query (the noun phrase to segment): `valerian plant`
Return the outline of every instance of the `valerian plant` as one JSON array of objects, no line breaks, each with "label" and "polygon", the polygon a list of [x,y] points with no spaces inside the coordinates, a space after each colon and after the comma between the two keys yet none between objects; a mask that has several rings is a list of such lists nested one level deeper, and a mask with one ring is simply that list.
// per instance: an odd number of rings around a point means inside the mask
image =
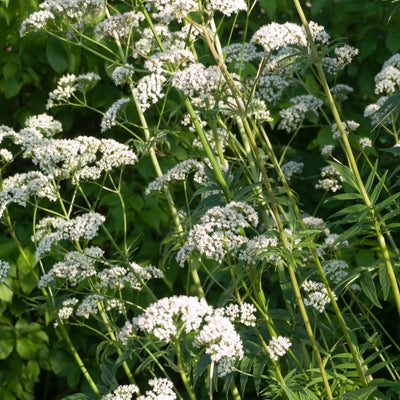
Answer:
[{"label": "valerian plant", "polygon": [[[26,263],[37,275],[38,298],[51,310],[51,323],[70,351],[83,376],[80,398],[123,399],[181,399],[230,398],[301,399],[392,398],[399,388],[398,347],[392,326],[380,315],[383,305],[396,321],[400,316],[400,297],[397,272],[398,205],[396,189],[398,168],[386,171],[375,145],[378,133],[391,139],[388,151],[398,155],[397,115],[391,106],[400,82],[400,54],[392,55],[375,78],[377,102],[366,107],[365,114],[372,124],[348,111],[353,88],[339,81],[359,51],[307,18],[298,0],[291,4],[299,19],[282,23],[268,21],[256,27],[251,19],[261,10],[257,1],[206,0],[156,0],[108,2],[101,0],[46,0],[21,24],[20,35],[35,35],[39,30],[67,44],[80,46],[98,58],[97,69],[61,76],[48,96],[47,113],[30,116],[21,129],[1,126],[1,168],[0,216]],[[169,213],[169,225],[164,228],[154,265],[145,259],[138,259],[137,238],[131,235],[139,214],[127,212],[132,193],[127,189],[139,170],[152,167],[140,189],[145,202],[158,201]],[[86,108],[99,120],[98,131],[89,136],[76,131],[67,136],[56,117],[59,109]],[[20,242],[13,210],[24,206],[31,217],[34,263]],[[105,107],[100,108],[91,94],[103,79],[116,85]],[[79,344],[75,333],[86,329],[97,347],[95,360]],[[1,261],[0,279],[8,286],[10,263]]]}]

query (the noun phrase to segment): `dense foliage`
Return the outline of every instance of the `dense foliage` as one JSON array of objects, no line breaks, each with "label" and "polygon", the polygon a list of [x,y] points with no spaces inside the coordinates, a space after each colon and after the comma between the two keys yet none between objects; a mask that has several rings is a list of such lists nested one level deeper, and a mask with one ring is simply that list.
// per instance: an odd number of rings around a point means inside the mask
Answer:
[{"label": "dense foliage", "polygon": [[65,399],[276,399],[397,399],[400,391],[399,348],[400,293],[399,288],[399,176],[400,42],[398,1],[357,0],[221,0],[44,0],[0,0],[0,27],[3,40],[0,56],[0,216],[3,228],[0,247],[0,400]]}]

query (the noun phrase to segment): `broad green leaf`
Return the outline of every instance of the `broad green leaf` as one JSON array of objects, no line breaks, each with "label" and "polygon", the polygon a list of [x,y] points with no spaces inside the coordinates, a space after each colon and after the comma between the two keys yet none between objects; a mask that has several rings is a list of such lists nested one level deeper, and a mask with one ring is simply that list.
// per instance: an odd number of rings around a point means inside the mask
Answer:
[{"label": "broad green leaf", "polygon": [[376,288],[370,273],[367,269],[361,276],[360,281],[360,282],[363,292],[374,305],[380,308],[382,308],[382,306],[379,301],[377,295]]},{"label": "broad green leaf", "polygon": [[277,7],[277,3],[279,3],[275,0],[260,0],[260,7],[263,8],[266,12],[269,18],[269,19],[273,20],[274,19]]},{"label": "broad green leaf", "polygon": [[27,337],[18,337],[16,343],[16,350],[19,356],[24,359],[27,360],[32,360],[36,358],[37,348],[36,343]]},{"label": "broad green leaf", "polygon": [[52,68],[58,73],[61,74],[67,70],[69,64],[68,61],[68,57],[65,50],[62,42],[58,39],[53,37],[49,37],[47,44],[46,50],[47,60]]},{"label": "broad green leaf", "polygon": [[8,303],[11,303],[12,301],[13,295],[13,291],[9,289],[6,285],[2,284],[0,284],[0,300],[2,300]]},{"label": "broad green leaf", "polygon": [[389,33],[386,38],[386,43],[385,41],[386,46],[392,53],[396,53],[400,48],[400,33],[397,29],[390,32]]},{"label": "broad green leaf", "polygon": [[0,332],[0,360],[6,359],[12,352],[14,348],[15,343],[15,339],[13,330],[11,329],[2,328]]},{"label": "broad green leaf", "polygon": [[373,387],[371,388],[365,388],[357,389],[351,392],[345,394],[342,398],[344,400],[368,400],[376,390],[378,388]]}]

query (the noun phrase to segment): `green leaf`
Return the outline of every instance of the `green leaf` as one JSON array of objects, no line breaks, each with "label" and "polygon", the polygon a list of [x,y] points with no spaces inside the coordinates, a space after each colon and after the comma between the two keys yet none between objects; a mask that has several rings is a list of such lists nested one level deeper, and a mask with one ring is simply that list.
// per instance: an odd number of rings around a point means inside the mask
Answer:
[{"label": "green leaf", "polygon": [[390,287],[390,282],[386,269],[385,265],[381,265],[379,268],[379,279],[380,285],[382,289],[383,295],[384,300],[386,300],[390,292],[391,286]]},{"label": "green leaf", "polygon": [[3,284],[0,284],[0,300],[2,300],[8,303],[11,303],[12,301],[13,295],[13,291]]},{"label": "green leaf", "polygon": [[379,301],[377,295],[376,288],[370,273],[367,269],[361,276],[360,281],[361,286],[363,290],[363,291],[370,301],[376,306],[380,308],[382,308],[382,306]]},{"label": "green leaf", "polygon": [[13,330],[9,328],[1,328],[0,331],[0,360],[6,359],[12,352],[14,348],[15,343],[15,339]]},{"label": "green leaf", "polygon": [[47,60],[52,68],[59,74],[63,73],[69,66],[68,57],[62,43],[59,39],[53,37],[49,37],[47,44],[46,51]]},{"label": "green leaf", "polygon": [[315,0],[312,2],[311,13],[311,14],[313,17],[317,15],[319,12],[321,10],[328,4],[330,0]]},{"label": "green leaf", "polygon": [[22,358],[26,360],[32,360],[36,358],[37,348],[36,343],[27,337],[19,337],[21,338],[17,338],[16,344],[16,348],[18,355]]},{"label": "green leaf", "polygon": [[386,46],[392,53],[396,53],[400,48],[400,33],[398,30],[394,30],[390,32],[389,33],[386,38]]},{"label": "green leaf", "polygon": [[357,389],[351,392],[344,394],[342,398],[344,400],[368,400],[372,394],[376,391],[377,388],[373,387],[371,388],[365,388]]},{"label": "green leaf", "polygon": [[60,400],[90,400],[90,398],[84,394],[82,393],[74,393],[76,394],[69,395],[65,397],[64,397]]},{"label": "green leaf", "polygon": [[260,7],[264,9],[266,12],[269,18],[269,19],[273,20],[274,19],[277,7],[277,3],[279,3],[275,0],[260,0]]}]

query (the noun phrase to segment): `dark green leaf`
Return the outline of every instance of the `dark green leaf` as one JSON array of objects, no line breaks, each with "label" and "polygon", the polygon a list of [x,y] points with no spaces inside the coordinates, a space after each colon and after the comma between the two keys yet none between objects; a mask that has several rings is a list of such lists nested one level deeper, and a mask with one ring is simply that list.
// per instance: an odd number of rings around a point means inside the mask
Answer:
[{"label": "dark green leaf", "polygon": [[46,51],[47,59],[50,65],[56,72],[60,74],[66,71],[69,65],[68,61],[68,57],[65,50],[62,42],[58,39],[53,37],[49,37],[47,44]]},{"label": "dark green leaf", "polygon": [[363,292],[374,305],[380,308],[382,308],[377,296],[375,285],[371,276],[370,272],[367,270],[361,275],[360,282],[361,286],[363,290]]}]

